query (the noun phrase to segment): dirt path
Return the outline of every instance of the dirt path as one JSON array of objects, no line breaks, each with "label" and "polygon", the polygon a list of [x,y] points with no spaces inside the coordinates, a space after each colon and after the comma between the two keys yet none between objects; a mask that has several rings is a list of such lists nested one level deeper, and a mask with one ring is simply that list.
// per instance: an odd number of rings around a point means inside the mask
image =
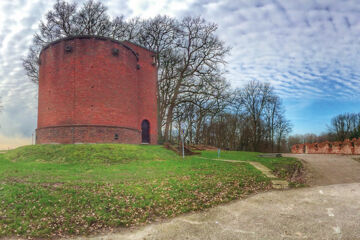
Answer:
[{"label": "dirt path", "polygon": [[289,183],[285,180],[280,180],[274,175],[270,169],[258,162],[248,161],[231,160],[227,159],[214,159],[202,157],[199,157],[207,160],[220,161],[234,163],[238,163],[240,162],[245,163],[249,163],[250,164],[261,172],[267,177],[271,179],[273,189],[286,189],[289,187]]},{"label": "dirt path", "polygon": [[309,174],[308,183],[312,186],[318,186],[335,184],[360,182],[360,162],[354,160],[352,159],[359,156],[342,155],[326,154],[284,154],[284,156],[295,157],[305,161],[305,165],[307,169]]}]

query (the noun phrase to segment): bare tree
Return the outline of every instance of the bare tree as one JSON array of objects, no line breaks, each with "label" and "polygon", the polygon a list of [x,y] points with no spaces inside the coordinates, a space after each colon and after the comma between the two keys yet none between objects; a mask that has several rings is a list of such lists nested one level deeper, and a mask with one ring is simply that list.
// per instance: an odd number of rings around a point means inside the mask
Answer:
[{"label": "bare tree", "polygon": [[[121,17],[116,17],[112,22],[112,24],[109,36],[112,38],[119,40],[123,40],[134,41],[138,40],[139,36],[143,29],[142,24],[144,22],[140,21],[139,17],[132,18],[128,20],[124,20],[124,16],[119,16]],[[149,48],[152,49],[154,48]]]},{"label": "bare tree", "polygon": [[76,3],[71,3],[61,0],[57,0],[52,10],[51,10],[46,14],[45,21],[41,21],[39,25],[39,31],[34,36],[33,43],[30,47],[28,55],[23,61],[23,65],[29,79],[35,83],[38,83],[38,64],[39,60],[38,57],[41,50],[44,46],[53,41],[60,38],[77,35],[82,35],[86,34],[91,35],[109,36],[111,32],[111,23],[108,15],[106,15],[106,7],[100,2],[96,2],[92,0],[85,2],[79,11]]},{"label": "bare tree", "polygon": [[273,98],[273,91],[269,84],[265,83],[262,83],[258,81],[250,81],[245,87],[245,88],[239,91],[240,99],[251,121],[252,140],[253,150],[258,151],[263,129],[262,126],[262,117],[266,107]]},{"label": "bare tree", "polygon": [[219,64],[225,63],[224,58],[229,50],[225,47],[223,42],[218,39],[214,34],[218,27],[214,24],[209,24],[200,18],[194,18],[186,17],[179,24],[180,32],[175,44],[177,51],[175,56],[178,60],[175,69],[177,70],[173,79],[173,84],[172,93],[169,97],[169,104],[167,105],[164,134],[164,140],[167,140],[170,125],[172,121],[173,113],[175,107],[178,99],[181,95],[181,92],[183,92],[191,86],[201,84],[202,80],[199,77],[211,74],[219,69]]},{"label": "bare tree", "polygon": [[23,59],[23,66],[25,70],[26,74],[31,81],[37,84],[38,83],[39,71],[39,64],[38,66],[39,58],[39,53],[42,47],[38,45],[34,45],[36,46],[32,46],[29,48],[29,52],[26,58]]},{"label": "bare tree", "polygon": [[[206,79],[203,84],[194,85],[184,93],[183,91],[180,99],[179,97],[179,102],[174,110],[174,119],[178,120],[180,119],[186,127],[186,136],[190,142],[197,144],[201,142],[203,144],[203,127],[208,118],[212,118],[218,114],[222,113],[228,103],[229,93],[228,89],[229,87],[225,80],[212,80]],[[212,84],[208,84],[208,82],[212,82]],[[170,131],[171,133],[171,126]]]},{"label": "bare tree", "polygon": [[107,9],[101,2],[97,2],[92,0],[88,0],[88,1],[84,3],[82,7],[75,16],[75,21],[73,25],[76,30],[76,35],[88,35],[105,36],[109,36],[111,32],[113,26],[108,15],[106,13]]},{"label": "bare tree", "polygon": [[266,138],[268,138],[268,141],[271,145],[271,151],[274,152],[274,145],[275,143],[274,138],[277,125],[277,121],[282,118],[281,107],[281,103],[280,98],[274,95],[270,97],[268,102],[265,106],[264,114],[265,130]]},{"label": "bare tree", "polygon": [[226,103],[226,107],[203,123],[199,143],[211,144],[222,148],[236,150],[246,150],[267,151],[273,152],[276,151],[287,151],[287,136],[291,130],[291,124],[285,117],[281,102],[279,97],[275,95],[270,85],[257,82],[251,82],[243,88],[235,90],[231,101]]},{"label": "bare tree", "polygon": [[356,114],[357,113],[343,113],[345,114],[340,114],[331,119],[331,125],[327,128],[329,128],[329,132],[335,135],[336,140],[339,141],[343,141],[346,139],[352,138],[356,138],[360,137],[360,113]]},{"label": "bare tree", "polygon": [[281,143],[283,140],[286,141],[287,133],[288,135],[291,131],[291,125],[290,121],[286,120],[283,115],[279,115],[276,122],[276,130],[277,152],[280,152],[281,150]]}]

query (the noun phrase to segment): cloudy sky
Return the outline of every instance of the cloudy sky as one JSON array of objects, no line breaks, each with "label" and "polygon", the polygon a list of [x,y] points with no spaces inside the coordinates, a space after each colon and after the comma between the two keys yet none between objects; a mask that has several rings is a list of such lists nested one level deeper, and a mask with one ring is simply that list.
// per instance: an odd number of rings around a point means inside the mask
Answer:
[{"label": "cloudy sky", "polygon": [[[271,83],[283,100],[287,118],[291,120],[293,125],[293,133],[323,132],[332,117],[342,112],[360,112],[360,3],[356,0],[219,0],[102,0],[108,7],[110,16],[126,15],[126,17],[139,16],[146,18],[161,14],[165,14],[175,17],[190,16],[200,16],[219,25],[218,35],[232,48],[231,54],[228,58],[228,78],[234,88],[240,86],[253,79]],[[20,61],[26,54],[39,21],[55,2],[47,0],[0,0],[0,95],[3,108],[0,114],[0,148],[4,148],[31,143],[31,136],[36,127],[37,107],[37,88],[26,77]]]}]

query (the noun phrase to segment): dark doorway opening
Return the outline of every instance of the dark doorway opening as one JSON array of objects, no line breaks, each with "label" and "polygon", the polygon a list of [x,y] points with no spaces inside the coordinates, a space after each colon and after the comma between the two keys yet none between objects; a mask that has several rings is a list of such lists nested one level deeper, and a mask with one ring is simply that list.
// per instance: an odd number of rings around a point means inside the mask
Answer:
[{"label": "dark doorway opening", "polygon": [[141,124],[142,134],[142,143],[150,143],[150,124],[148,120],[143,120]]}]

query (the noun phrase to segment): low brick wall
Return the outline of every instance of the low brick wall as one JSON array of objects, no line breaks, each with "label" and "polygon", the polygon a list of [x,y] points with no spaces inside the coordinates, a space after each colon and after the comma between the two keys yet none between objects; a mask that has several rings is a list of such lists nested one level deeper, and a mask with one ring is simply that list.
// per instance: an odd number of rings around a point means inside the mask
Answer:
[{"label": "low brick wall", "polygon": [[349,154],[347,155],[356,154],[360,154],[360,138],[355,140],[355,138],[351,140],[347,139],[345,141],[341,142],[327,142],[329,141],[318,143],[312,143],[296,144],[292,146],[291,151],[292,153],[299,154]]},{"label": "low brick wall", "polygon": [[62,126],[48,127],[36,129],[36,144],[46,144],[59,143],[63,144],[86,143],[116,143],[141,144],[141,133],[139,130],[128,128],[112,126],[96,126],[83,125],[79,126]]}]

